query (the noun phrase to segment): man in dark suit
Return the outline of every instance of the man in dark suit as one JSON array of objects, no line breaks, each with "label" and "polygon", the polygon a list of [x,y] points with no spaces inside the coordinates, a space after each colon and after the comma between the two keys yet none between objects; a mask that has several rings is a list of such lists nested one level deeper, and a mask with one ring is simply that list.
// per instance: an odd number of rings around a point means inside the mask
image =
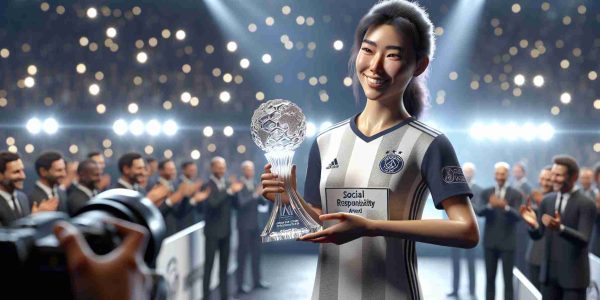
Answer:
[{"label": "man in dark suit", "polygon": [[160,209],[166,209],[164,206],[161,208],[165,201],[170,191],[168,186],[162,185],[156,185],[148,192],[139,185],[143,181],[146,174],[145,162],[143,158],[139,153],[131,152],[132,153],[127,153],[120,157],[118,163],[118,167],[121,175],[114,188],[123,188],[137,191],[144,195],[154,203]]},{"label": "man in dark suit", "polygon": [[[460,264],[461,256],[465,257],[467,261],[469,284],[469,293],[473,298],[475,295],[476,280],[475,271],[475,260],[477,256],[477,248],[467,249],[453,248],[451,250],[453,278],[452,292],[447,295],[449,297],[453,297],[458,298],[460,278]],[[481,196],[482,188],[477,184],[475,182],[474,178],[476,169],[474,163],[467,162],[462,167],[464,176],[474,196],[471,199],[472,205],[476,210],[481,203]]]},{"label": "man in dark suit", "polygon": [[592,243],[590,248],[590,252],[596,256],[600,257],[600,162],[594,168],[593,175],[593,179],[595,187],[596,195],[595,201],[597,210],[597,215],[594,228],[593,233]]},{"label": "man in dark suit", "polygon": [[[186,197],[182,203],[185,207],[186,213],[181,222],[182,229],[192,225],[203,220],[203,205],[197,205],[206,198],[208,195],[207,191],[201,192],[199,188],[191,197]],[[198,169],[196,163],[192,161],[185,161],[180,165],[181,173],[182,173],[179,178],[179,182],[191,185],[195,184],[202,187],[204,181],[198,178]],[[204,194],[204,199],[200,198]]]},{"label": "man in dark suit", "polygon": [[[523,222],[518,222],[516,225],[516,240],[517,238],[515,254],[515,266],[525,274],[528,266],[526,259],[527,246],[530,239],[528,233],[527,225]],[[531,195],[532,188],[527,179],[526,175],[526,171],[524,163],[515,163],[512,168],[512,172],[514,180],[512,187],[521,192],[523,199],[525,199]]]},{"label": "man in dark suit", "polygon": [[105,159],[102,153],[94,151],[95,152],[92,152],[88,153],[87,158],[88,159],[95,161],[98,165],[99,169],[100,169],[101,177],[100,181],[98,185],[98,191],[100,192],[105,190],[109,188],[111,184],[111,178],[109,174],[105,173]]},{"label": "man in dark suit", "polygon": [[99,184],[101,180],[101,175],[100,168],[96,162],[90,159],[81,162],[78,166],[77,173],[79,178],[78,182],[73,183],[73,187],[68,194],[68,200],[69,214],[72,216],[80,209],[87,204],[87,202],[97,194]]},{"label": "man in dark suit", "polygon": [[[542,259],[545,247],[545,241],[543,237],[540,240],[536,240],[529,238],[526,255],[526,261],[528,264],[528,278],[535,287],[539,290],[541,290],[541,285],[539,281],[539,277]],[[527,202],[528,205],[531,205],[533,210],[538,211],[542,201],[543,197],[553,191],[553,187],[551,173],[551,166],[547,166],[540,171],[539,178],[539,187],[537,190],[533,190]]]},{"label": "man in dark suit", "polygon": [[0,152],[0,227],[8,226],[9,224],[18,219],[31,214],[29,201],[24,193],[20,192],[23,188],[23,183],[26,177],[23,163],[18,154],[9,152]]},{"label": "man in dark suit", "polygon": [[146,165],[146,169],[147,183],[146,190],[150,190],[151,188],[155,186],[159,179],[159,163],[156,158],[150,156],[145,158]]},{"label": "man in dark suit", "polygon": [[182,223],[186,213],[190,212],[189,197],[200,188],[200,183],[190,182],[177,182],[177,172],[175,164],[172,160],[168,159],[160,162],[158,168],[159,177],[155,185],[167,187],[168,191],[168,197],[159,205],[158,205],[167,226],[167,235],[173,234],[180,230],[183,226]]},{"label": "man in dark suit", "polygon": [[543,299],[586,299],[586,290],[590,282],[590,270],[588,252],[588,246],[596,214],[596,209],[593,201],[584,195],[575,185],[578,176],[579,168],[574,158],[564,155],[553,158],[552,179],[555,193],[551,193],[544,197],[538,214],[529,206],[521,206],[521,215],[530,227],[531,238],[538,239],[544,236],[546,240],[546,247],[543,257],[540,275]]},{"label": "man in dark suit", "polygon": [[231,227],[231,215],[236,195],[242,188],[243,184],[239,182],[228,182],[224,177],[227,169],[226,162],[224,158],[216,156],[211,161],[211,174],[210,179],[203,188],[203,190],[210,189],[210,193],[205,201],[205,226],[204,230],[205,238],[205,259],[203,285],[203,295],[204,299],[209,299],[210,291],[210,277],[216,252],[219,251],[219,287],[221,299],[228,299],[228,278],[227,273],[229,260]]},{"label": "man in dark suit", "polygon": [[500,162],[495,165],[495,176],[496,186],[483,190],[481,198],[481,204],[477,210],[478,215],[484,217],[486,222],[484,232],[484,255],[486,270],[486,299],[491,300],[495,299],[495,282],[498,260],[502,259],[502,264],[504,284],[504,295],[505,299],[513,299],[512,272],[514,264],[514,258],[516,246],[516,225],[520,220],[519,207],[522,203],[522,196],[520,192],[507,184],[508,175],[510,167],[506,162]]},{"label": "man in dark suit", "polygon": [[66,164],[61,154],[57,152],[52,151],[44,153],[37,158],[35,162],[35,169],[39,177],[39,178],[28,197],[32,205],[38,205],[41,203],[50,199],[58,199],[58,204],[57,211],[68,213],[67,200],[67,195],[66,191],[60,188],[60,184],[66,176]]},{"label": "man in dark suit", "polygon": [[261,281],[260,264],[260,244],[259,237],[260,233],[258,223],[258,206],[259,202],[263,201],[261,196],[262,192],[261,186],[255,179],[255,170],[253,162],[249,161],[244,161],[241,165],[243,175],[240,180],[243,185],[242,189],[238,194],[236,206],[237,210],[238,246],[237,259],[238,263],[237,276],[237,280],[238,294],[247,294],[250,290],[243,285],[246,267],[247,257],[251,258],[253,288],[268,288],[269,284],[265,282]]}]

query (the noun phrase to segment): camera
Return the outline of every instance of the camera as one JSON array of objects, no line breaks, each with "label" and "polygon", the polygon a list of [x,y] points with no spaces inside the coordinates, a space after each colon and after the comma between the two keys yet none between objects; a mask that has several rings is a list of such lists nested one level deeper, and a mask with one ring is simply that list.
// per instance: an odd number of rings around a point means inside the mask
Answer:
[{"label": "camera", "polygon": [[[67,214],[60,212],[49,212],[31,215],[16,221],[9,228],[0,228],[0,280],[4,295],[16,295],[22,299],[72,299],[71,283],[66,262],[66,256],[53,232],[54,224],[59,221],[69,222],[79,229],[92,250],[99,255],[107,254],[123,243],[114,226],[104,221],[110,217],[125,220],[145,227],[149,233],[148,243],[144,253],[145,263],[151,268],[155,268],[156,259],[166,232],[165,224],[162,216],[153,203],[138,192],[124,189],[112,189],[95,196],[71,218]],[[161,276],[155,276],[152,299],[166,299],[166,290]]]}]

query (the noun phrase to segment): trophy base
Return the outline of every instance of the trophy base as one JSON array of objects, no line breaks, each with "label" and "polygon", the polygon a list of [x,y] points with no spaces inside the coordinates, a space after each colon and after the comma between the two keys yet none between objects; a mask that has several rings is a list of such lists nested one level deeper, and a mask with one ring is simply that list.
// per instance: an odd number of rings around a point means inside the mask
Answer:
[{"label": "trophy base", "polygon": [[266,235],[261,235],[261,239],[263,243],[270,242],[288,240],[294,240],[299,238],[309,233],[317,231],[321,229],[319,227],[312,231],[307,228],[295,228],[293,229],[288,229],[276,232],[272,232]]}]

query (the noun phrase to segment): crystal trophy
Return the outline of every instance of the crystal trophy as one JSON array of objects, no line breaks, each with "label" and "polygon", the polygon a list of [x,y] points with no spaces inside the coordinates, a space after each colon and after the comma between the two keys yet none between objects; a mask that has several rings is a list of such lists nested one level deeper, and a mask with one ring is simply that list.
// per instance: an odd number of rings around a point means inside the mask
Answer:
[{"label": "crystal trophy", "polygon": [[288,204],[282,201],[281,194],[277,193],[273,209],[269,219],[261,235],[262,242],[296,239],[308,233],[319,231],[321,227],[303,208],[297,194],[293,190],[290,182],[292,162],[294,151],[304,140],[306,128],[305,116],[297,105],[287,100],[277,99],[268,101],[259,106],[254,112],[251,123],[251,133],[254,141],[265,153],[266,158],[272,166],[272,171],[277,174],[284,182],[285,192],[290,200]]}]

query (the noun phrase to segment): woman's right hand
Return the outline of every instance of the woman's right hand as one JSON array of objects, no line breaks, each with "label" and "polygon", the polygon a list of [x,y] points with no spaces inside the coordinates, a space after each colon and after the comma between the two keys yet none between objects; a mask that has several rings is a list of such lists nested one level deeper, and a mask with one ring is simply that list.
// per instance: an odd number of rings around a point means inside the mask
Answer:
[{"label": "woman's right hand", "polygon": [[[262,196],[272,202],[276,201],[275,200],[276,194],[281,194],[281,198],[284,203],[289,203],[289,197],[285,191],[284,183],[282,178],[277,174],[272,173],[271,168],[273,166],[269,163],[264,166],[264,172],[261,176],[262,192]],[[291,186],[293,192],[297,193],[296,188],[296,165],[293,165],[291,171],[291,176],[290,180]]]}]

